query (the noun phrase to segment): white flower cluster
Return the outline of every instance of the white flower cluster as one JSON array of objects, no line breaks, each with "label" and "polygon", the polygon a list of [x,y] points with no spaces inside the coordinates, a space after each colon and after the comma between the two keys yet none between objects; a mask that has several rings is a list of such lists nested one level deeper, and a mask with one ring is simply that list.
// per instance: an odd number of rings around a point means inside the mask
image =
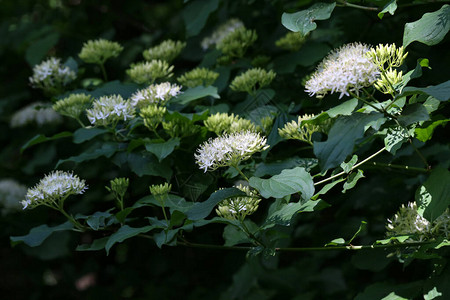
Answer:
[{"label": "white flower cluster", "polygon": [[119,121],[125,121],[134,118],[135,114],[135,109],[129,100],[125,100],[119,95],[113,95],[109,96],[103,96],[93,102],[93,107],[87,110],[87,116],[92,125],[99,126],[106,126],[111,125],[115,126]]},{"label": "white flower cluster", "polygon": [[249,186],[237,185],[236,188],[244,192],[246,196],[231,197],[220,202],[215,212],[221,217],[232,220],[238,220],[243,221],[247,215],[251,215],[257,210],[259,202],[261,201],[261,199],[256,191],[250,189]]},{"label": "white flower cluster", "polygon": [[164,82],[159,84],[153,84],[144,89],[139,90],[132,95],[130,99],[133,106],[140,108],[145,107],[151,104],[156,104],[165,105],[171,98],[175,97],[181,93],[181,86],[167,82]]},{"label": "white flower cluster", "polygon": [[225,134],[214,139],[210,139],[201,145],[194,156],[199,167],[206,172],[208,169],[213,170],[225,166],[230,166],[239,164],[239,162],[250,158],[254,153],[264,151],[270,146],[266,144],[267,141],[265,137],[261,137],[259,133],[248,131],[238,132],[229,134]]},{"label": "white flower cluster", "polygon": [[41,102],[35,102],[19,110],[12,115],[10,122],[10,126],[13,128],[21,127],[31,123],[35,123],[39,126],[50,123],[58,123],[62,121],[62,117],[55,111],[50,107],[45,107],[45,104]]},{"label": "white flower cluster", "polygon": [[358,43],[353,43],[345,45],[329,54],[319,65],[316,71],[306,83],[305,90],[311,96],[315,96],[321,98],[329,92],[331,93],[340,92],[340,99],[345,95],[349,96],[349,91],[358,93],[361,88],[372,85],[378,78],[380,73],[376,64],[369,58],[367,54],[370,50],[369,46]]},{"label": "white flower cluster", "polygon": [[9,213],[21,209],[21,201],[25,196],[27,192],[27,188],[23,185],[12,179],[7,178],[0,180],[0,208],[3,215],[5,215]]},{"label": "white flower cluster", "polygon": [[203,50],[206,50],[211,46],[219,43],[226,37],[237,29],[245,26],[244,25],[241,20],[235,19],[230,19],[215,30],[211,36],[207,37],[202,40],[201,45]]},{"label": "white flower cluster", "polygon": [[33,87],[41,88],[45,88],[55,86],[64,86],[72,81],[76,78],[76,73],[67,66],[62,65],[59,58],[52,57],[44,61],[40,64],[33,67],[33,75],[28,79]]},{"label": "white flower cluster", "polygon": [[64,201],[68,196],[76,194],[82,194],[87,188],[85,181],[72,173],[57,170],[45,176],[35,187],[28,189],[25,198],[22,203],[24,209],[28,207],[33,208],[40,205],[54,206],[58,206],[60,201]]}]

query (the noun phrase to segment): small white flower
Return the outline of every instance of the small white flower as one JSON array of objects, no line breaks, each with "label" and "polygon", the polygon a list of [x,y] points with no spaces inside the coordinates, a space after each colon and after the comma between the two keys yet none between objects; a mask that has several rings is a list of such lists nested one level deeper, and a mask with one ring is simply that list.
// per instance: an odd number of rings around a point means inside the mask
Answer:
[{"label": "small white flower", "polygon": [[38,88],[47,89],[52,87],[56,87],[65,86],[76,78],[76,73],[68,67],[62,64],[59,58],[52,57],[33,67],[33,75],[28,79],[33,87]]},{"label": "small white flower", "polygon": [[345,95],[349,96],[349,91],[358,93],[360,89],[371,85],[377,80],[380,73],[376,64],[369,58],[367,54],[370,50],[369,46],[358,43],[354,43],[345,45],[329,54],[319,65],[316,71],[306,83],[305,90],[311,96],[322,97],[329,92],[331,93],[340,92],[340,99]]},{"label": "small white flower", "polygon": [[146,107],[151,104],[156,104],[165,105],[171,98],[175,97],[181,93],[181,86],[167,82],[164,82],[159,84],[153,84],[144,89],[139,90],[132,95],[130,99],[133,106],[140,108]]},{"label": "small white flower", "polygon": [[82,194],[87,189],[87,185],[85,184],[85,180],[80,179],[78,176],[71,173],[57,170],[45,176],[35,187],[28,189],[25,198],[22,202],[24,209],[28,207],[33,208],[42,204],[52,206],[57,205],[57,201],[64,201],[68,196],[76,194]]},{"label": "small white flower", "polygon": [[110,96],[103,96],[93,102],[93,107],[87,110],[87,116],[91,124],[98,126],[103,126],[114,125],[120,121],[125,121],[134,118],[135,114],[135,109],[132,105],[130,101],[126,101],[119,95],[112,95]]},{"label": "small white flower", "polygon": [[[397,213],[392,219],[388,219],[387,230],[388,230],[387,234],[388,236],[409,235],[416,235],[418,240],[421,241],[427,237],[430,232],[431,226],[430,222],[418,214],[416,202],[409,202],[406,206],[402,205]],[[410,238],[408,241],[412,241]]]},{"label": "small white flower", "polygon": [[35,102],[25,107],[14,113],[10,121],[10,125],[12,128],[21,127],[31,123],[34,123],[41,127],[46,124],[53,123],[58,123],[62,121],[62,117],[50,107],[45,107],[45,104],[41,102]]},{"label": "small white flower", "polygon": [[248,131],[243,131],[229,134],[225,134],[214,139],[210,139],[201,145],[196,154],[194,154],[196,161],[200,168],[206,172],[209,169],[214,170],[220,167],[227,166],[236,165],[240,162],[250,158],[254,153],[264,151],[270,146],[266,144],[267,141],[265,137],[261,137],[259,133]]}]

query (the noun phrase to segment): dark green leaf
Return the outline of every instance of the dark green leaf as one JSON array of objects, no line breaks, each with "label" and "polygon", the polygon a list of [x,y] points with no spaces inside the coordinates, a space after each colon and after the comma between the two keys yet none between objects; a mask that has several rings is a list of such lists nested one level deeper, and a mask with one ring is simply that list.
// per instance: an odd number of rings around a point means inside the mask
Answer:
[{"label": "dark green leaf", "polygon": [[384,282],[380,283],[380,282],[370,285],[361,293],[356,296],[355,300],[397,300],[416,299],[420,292],[423,286],[423,281],[415,281],[410,283],[402,284],[393,284]]},{"label": "dark green leaf", "polygon": [[191,37],[196,35],[203,29],[210,14],[218,8],[219,0],[197,0],[193,1],[186,6],[182,14],[184,22],[186,26],[186,33],[187,37]]},{"label": "dark green leaf", "polygon": [[27,49],[25,54],[25,58],[29,65],[33,66],[43,61],[48,54],[49,50],[56,45],[59,39],[59,33],[53,32],[42,37],[38,40],[31,44]]},{"label": "dark green leaf", "polygon": [[353,152],[353,148],[357,140],[364,136],[365,126],[369,123],[377,120],[384,116],[380,113],[373,113],[367,114],[359,113],[355,113],[350,116],[342,116],[337,119],[331,129],[328,135],[328,140],[324,142],[314,142],[314,153],[319,160],[322,172],[339,165]]},{"label": "dark green leaf", "polygon": [[60,231],[73,230],[73,224],[68,221],[64,223],[57,226],[52,227],[48,227],[46,224],[42,225],[32,228],[28,234],[23,236],[11,236],[10,238],[12,245],[16,245],[17,243],[22,242],[31,247],[35,247],[41,245],[52,233]]},{"label": "dark green leaf", "polygon": [[106,222],[108,218],[109,218],[113,215],[109,212],[95,212],[94,214],[90,216],[86,219],[86,223],[94,230],[100,230],[98,229],[103,228],[108,224],[104,222]]},{"label": "dark green leaf", "polygon": [[381,12],[378,13],[378,17],[381,19],[383,18],[384,14],[388,12],[392,15],[394,15],[395,10],[397,9],[397,5],[396,0],[391,0],[391,1],[387,3],[384,7]]},{"label": "dark green leaf", "polygon": [[125,240],[140,234],[145,233],[153,229],[155,227],[153,226],[147,226],[136,228],[131,227],[127,225],[125,225],[121,227],[120,226],[119,230],[111,235],[105,245],[105,249],[108,255],[109,251],[114,244],[117,243],[123,242]]},{"label": "dark green leaf", "polygon": [[414,104],[408,106],[403,110],[401,115],[398,119],[399,123],[403,125],[403,126],[407,126],[416,122],[429,120],[429,115],[427,109],[422,104],[418,103],[414,103]]},{"label": "dark green leaf", "polygon": [[349,173],[352,169],[352,168],[356,163],[358,161],[358,157],[357,155],[353,155],[351,159],[347,162],[345,162],[341,163],[340,167],[342,168],[345,173]]},{"label": "dark green leaf", "polygon": [[[224,227],[223,237],[225,241],[224,247],[225,246],[233,246],[239,244],[247,243],[251,243],[251,241],[244,231],[233,225],[228,225]],[[253,221],[252,224],[254,224]]]},{"label": "dark green leaf", "polygon": [[427,13],[422,16],[422,18],[417,21],[410,23],[406,23],[405,26],[403,40],[403,46],[405,47],[414,41],[418,41],[425,44],[429,46],[435,45],[442,41],[450,29],[450,6],[446,4],[442,6],[442,8],[437,11],[431,13]]},{"label": "dark green leaf", "polygon": [[316,20],[325,20],[329,18],[337,3],[322,3],[320,2],[313,5],[309,8],[295,13],[283,13],[281,23],[288,29],[295,32],[300,32],[304,36],[311,31],[315,30],[317,27]]},{"label": "dark green leaf", "polygon": [[67,131],[66,131],[54,135],[50,137],[46,137],[45,135],[41,134],[39,134],[35,136],[24,144],[21,148],[20,153],[21,153],[26,149],[34,145],[42,143],[49,141],[72,136],[72,133]]},{"label": "dark green leaf", "polygon": [[392,152],[390,153],[395,154],[397,150],[401,147],[404,142],[407,141],[413,132],[413,130],[408,131],[402,127],[398,126],[394,127],[388,128],[386,136],[384,139],[385,146],[387,151]]},{"label": "dark green leaf", "polygon": [[[165,207],[170,209],[171,214],[175,211],[179,211],[183,213],[185,213],[193,206],[193,202],[188,202],[183,198],[172,194],[168,194],[166,199],[165,202]],[[136,208],[144,206],[156,206],[161,207],[161,203],[152,195],[149,195],[138,200],[133,206],[133,208]]]},{"label": "dark green leaf", "polygon": [[296,167],[303,167],[308,172],[314,167],[318,164],[318,160],[314,158],[306,158],[292,157],[282,161],[278,162],[266,163],[262,163],[258,165],[254,173],[254,177],[262,177],[266,175],[276,175],[281,173],[285,169],[290,169]]},{"label": "dark green leaf", "polygon": [[408,84],[410,80],[421,77],[422,75],[422,68],[425,67],[431,68],[429,66],[429,61],[430,60],[426,59],[419,58],[416,65],[415,69],[410,71],[404,75],[403,76],[401,83],[399,83],[397,88],[400,92],[401,93],[406,85]]},{"label": "dark green leaf", "polygon": [[126,218],[134,209],[134,207],[128,207],[126,208],[125,208],[121,211],[115,214],[115,216],[120,223],[124,223],[126,219]]},{"label": "dark green leaf", "polygon": [[416,192],[415,198],[417,203],[419,214],[431,222],[437,218],[450,206],[450,171],[442,168],[437,168],[432,171],[430,176]]},{"label": "dark green leaf", "polygon": [[126,159],[132,171],[140,177],[145,176],[143,175],[159,176],[163,177],[167,179],[172,176],[172,171],[169,165],[165,163],[161,163],[153,156],[145,156],[141,154],[135,153],[129,153],[124,155],[126,155]]},{"label": "dark green leaf", "polygon": [[339,179],[327,184],[318,192],[310,199],[315,200],[317,199],[319,195],[324,194],[325,194],[332,188],[337,184],[345,180],[345,178],[341,178]]},{"label": "dark green leaf", "polygon": [[146,142],[145,145],[146,150],[152,153],[158,158],[159,162],[160,162],[165,158],[172,153],[175,148],[175,147],[179,146],[180,142],[180,138],[173,138],[169,140],[164,142],[156,142],[154,141]]},{"label": "dark green leaf", "polygon": [[217,92],[217,87],[211,86],[206,87],[200,86],[196,86],[198,87],[191,88],[185,91],[179,95],[175,98],[171,100],[171,102],[178,103],[185,105],[194,100],[209,96],[210,96],[217,99],[221,98]]},{"label": "dark green leaf", "polygon": [[225,188],[227,189],[222,189],[215,192],[205,201],[200,203],[198,202],[186,213],[189,220],[199,220],[204,218],[208,216],[215,206],[220,202],[225,199],[238,196],[244,196],[245,193],[236,188]]},{"label": "dark green leaf", "polygon": [[81,154],[77,156],[73,156],[66,159],[59,160],[57,164],[56,163],[56,168],[62,164],[68,162],[72,162],[79,163],[84,162],[90,160],[96,159],[102,156],[109,158],[118,150],[118,145],[116,144],[108,143],[104,143],[101,148],[86,152],[84,152]]},{"label": "dark green leaf", "polygon": [[314,195],[314,187],[311,175],[302,167],[297,167],[293,169],[285,169],[278,175],[273,176],[268,179],[263,179],[256,177],[251,177],[249,181],[250,186],[251,186],[258,190],[264,198],[281,198],[285,196],[300,192],[303,199],[308,200]]},{"label": "dark green leaf", "polygon": [[357,170],[356,174],[355,172],[354,172],[350,174],[347,180],[344,184],[342,193],[344,193],[348,190],[353,188],[356,184],[359,179],[365,177],[362,170]]},{"label": "dark green leaf", "polygon": [[139,87],[139,85],[132,83],[122,83],[118,80],[114,80],[116,81],[111,81],[104,84],[100,87],[91,92],[87,91],[84,93],[90,94],[92,97],[97,98],[104,96],[112,95],[116,94],[120,95],[125,99],[129,98]]},{"label": "dark green leaf", "polygon": [[109,239],[109,236],[94,240],[91,244],[86,244],[78,245],[76,249],[76,251],[96,251],[100,250],[104,248],[106,244]]},{"label": "dark green leaf", "polygon": [[274,59],[274,69],[277,74],[286,74],[294,72],[297,66],[307,67],[312,66],[321,60],[330,52],[330,47],[324,43],[320,43],[310,42],[305,45],[299,50],[295,52],[279,56]]},{"label": "dark green leaf", "polygon": [[442,83],[434,86],[429,86],[424,88],[414,87],[405,87],[403,90],[402,95],[404,96],[411,95],[419,93],[420,94],[425,94],[433,97],[440,101],[448,101],[450,98],[450,80],[447,81]]},{"label": "dark green leaf", "polygon": [[178,229],[164,230],[163,230],[155,234],[154,235],[153,237],[156,244],[158,248],[161,248],[163,244],[171,245],[175,245],[174,237],[175,238],[177,233],[179,232],[180,228],[176,228]]},{"label": "dark green leaf", "polygon": [[74,132],[73,137],[73,142],[77,144],[83,143],[84,142],[104,133],[108,132],[108,130],[94,127],[92,128],[80,128]]}]

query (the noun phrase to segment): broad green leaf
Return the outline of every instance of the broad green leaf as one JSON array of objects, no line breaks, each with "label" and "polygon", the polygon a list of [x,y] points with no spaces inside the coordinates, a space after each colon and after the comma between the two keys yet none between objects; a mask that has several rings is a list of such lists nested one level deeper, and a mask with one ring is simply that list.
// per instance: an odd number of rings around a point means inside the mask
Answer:
[{"label": "broad green leaf", "polygon": [[429,120],[429,115],[427,109],[422,104],[418,103],[413,103],[415,104],[409,105],[403,110],[401,115],[398,119],[399,123],[404,126],[407,126],[414,123],[421,121],[425,121]]},{"label": "broad green leaf", "polygon": [[303,167],[308,172],[314,167],[318,164],[318,160],[314,158],[306,158],[292,157],[285,160],[278,162],[266,163],[262,163],[258,165],[254,173],[254,177],[262,177],[268,175],[276,175],[281,173],[285,169],[290,169],[296,167]]},{"label": "broad green leaf", "polygon": [[351,115],[351,114],[357,106],[358,105],[358,101],[355,97],[351,99],[346,101],[324,112],[329,115],[330,118],[334,118],[340,115]]},{"label": "broad green leaf", "polygon": [[106,247],[105,246],[110,237],[109,236],[94,240],[91,244],[85,244],[79,245],[77,246],[76,251],[97,251],[102,249]]},{"label": "broad green leaf", "polygon": [[300,192],[303,199],[308,200],[314,195],[314,187],[311,175],[302,167],[295,167],[297,168],[283,170],[279,175],[275,175],[268,179],[263,179],[256,177],[251,177],[249,181],[250,186],[251,186],[258,190],[261,195],[265,198],[281,198],[296,193]]},{"label": "broad green leaf", "polygon": [[319,62],[321,60],[330,52],[331,48],[325,43],[310,42],[305,44],[301,49],[295,52],[282,55],[275,58],[273,63],[274,65],[274,70],[278,74],[288,74],[294,72],[297,66],[307,67],[312,66]]},{"label": "broad green leaf", "polygon": [[54,227],[50,227],[44,224],[36,227],[32,228],[27,235],[21,236],[11,236],[10,239],[13,246],[21,242],[22,242],[31,247],[35,247],[41,245],[53,232],[72,230],[74,225],[68,221],[64,223]]},{"label": "broad green leaf", "polygon": [[343,170],[345,173],[349,173],[352,169],[352,167],[356,164],[358,160],[358,156],[357,155],[353,155],[351,159],[347,162],[344,162],[340,164],[340,166]]},{"label": "broad green leaf", "polygon": [[196,36],[202,30],[205,25],[209,15],[217,9],[219,4],[219,0],[196,0],[186,5],[182,13],[183,18],[186,28],[186,33],[187,37]]},{"label": "broad green leaf", "polygon": [[325,194],[332,188],[337,184],[343,181],[345,181],[345,178],[341,178],[327,184],[318,192],[310,199],[315,200],[317,200],[318,196],[322,194]]},{"label": "broad green leaf", "polygon": [[314,142],[314,153],[319,160],[319,163],[322,171],[324,171],[337,166],[341,164],[353,151],[354,146],[357,140],[363,137],[366,125],[383,117],[382,113],[373,113],[367,114],[359,113],[355,113],[350,116],[342,116],[337,119],[329,132],[327,141],[323,142]]},{"label": "broad green leaf", "polygon": [[384,14],[388,12],[392,15],[394,15],[396,8],[397,10],[397,5],[396,0],[391,0],[391,1],[387,3],[384,7],[381,12],[378,13],[378,17],[381,19],[383,18]]},{"label": "broad green leaf", "polygon": [[113,215],[109,212],[95,212],[94,214],[90,216],[86,219],[86,223],[94,230],[98,230],[101,228],[103,228],[108,225],[108,221],[107,223],[108,218],[112,217]]},{"label": "broad green leaf", "polygon": [[83,153],[79,155],[70,157],[66,159],[60,159],[56,165],[56,168],[62,164],[68,162],[72,162],[79,163],[91,160],[96,159],[102,156],[109,158],[118,150],[118,145],[116,144],[108,143],[104,143],[99,149],[91,150]]},{"label": "broad green leaf", "polygon": [[72,132],[65,131],[54,135],[50,137],[46,137],[46,136],[42,134],[38,134],[28,141],[21,147],[20,152],[21,154],[26,149],[34,145],[42,143],[49,141],[58,139],[72,136]]},{"label": "broad green leaf", "polygon": [[153,142],[155,141],[146,142],[145,145],[146,150],[152,153],[158,158],[159,162],[160,162],[165,158],[172,153],[175,148],[175,147],[179,146],[180,142],[180,138],[173,138],[169,140],[164,142]]},{"label": "broad green leaf", "polygon": [[344,245],[346,244],[345,239],[341,238],[336,238],[338,239],[333,239],[333,240],[326,244],[324,245],[327,246],[333,246]]},{"label": "broad green leaf", "polygon": [[429,114],[430,114],[438,109],[440,104],[440,101],[431,96],[429,96],[423,104],[426,109],[428,113]]},{"label": "broad green leaf", "polygon": [[437,218],[450,206],[450,171],[442,168],[436,168],[431,173],[428,179],[417,189],[415,197],[418,208],[418,213],[429,221],[432,222]]},{"label": "broad green leaf", "polygon": [[429,291],[425,294],[423,295],[424,299],[425,300],[432,300],[443,295],[442,293],[438,291],[436,287],[433,288],[433,289]]},{"label": "broad green leaf", "polygon": [[429,60],[425,58],[419,58],[416,65],[415,69],[410,71],[404,75],[403,74],[402,81],[397,85],[396,86],[396,90],[397,88],[401,94],[404,88],[407,84],[408,84],[410,80],[421,77],[422,75],[422,67],[426,67],[431,69],[429,65]]},{"label": "broad green leaf", "polygon": [[365,177],[362,170],[357,170],[357,172],[354,172],[350,174],[346,182],[344,183],[342,193],[344,193],[348,190],[353,188],[356,184],[359,179]]},{"label": "broad green leaf", "polygon": [[444,119],[442,120],[438,120],[434,121],[429,125],[425,127],[421,128],[415,128],[415,137],[419,140],[423,142],[427,142],[426,141],[431,139],[433,135],[433,133],[436,127],[440,126],[446,126],[446,125],[450,120],[450,119]]},{"label": "broad green leaf", "polygon": [[409,130],[409,131],[403,128],[403,127],[398,126],[396,127],[388,128],[386,136],[384,139],[385,146],[387,151],[392,152],[390,153],[395,154],[397,150],[401,147],[404,142],[408,140],[408,138],[412,136],[413,130]]},{"label": "broad green leaf", "polygon": [[98,98],[102,96],[112,95],[116,94],[120,95],[125,99],[129,98],[139,87],[140,86],[134,83],[123,83],[118,80],[114,80],[116,81],[111,81],[104,84],[100,87],[91,92],[87,91],[85,93],[89,94],[95,98]]},{"label": "broad green leaf", "polygon": [[229,198],[239,196],[244,196],[245,193],[236,188],[227,188],[225,189],[221,189],[213,193],[206,201],[202,202],[197,202],[191,209],[186,212],[188,219],[193,220],[199,220],[207,217],[217,204],[223,200]]},{"label": "broad green leaf", "polygon": [[73,137],[73,142],[77,144],[79,144],[92,139],[93,138],[104,133],[108,132],[108,130],[100,128],[93,127],[91,128],[80,128],[74,132]]},{"label": "broad green leaf", "polygon": [[156,176],[160,176],[167,179],[172,176],[172,171],[169,165],[163,162],[161,164],[154,156],[135,153],[120,153],[123,155],[131,170],[140,177],[147,175]]},{"label": "broad green leaf", "polygon": [[27,49],[25,54],[25,58],[29,65],[33,66],[42,62],[48,54],[49,50],[57,44],[60,36],[58,32],[54,32],[45,35],[38,40],[31,44]]},{"label": "broad green leaf", "polygon": [[127,207],[115,214],[115,216],[120,223],[124,223],[126,219],[126,218],[134,209],[134,207]]},{"label": "broad green leaf", "polygon": [[437,11],[430,13],[425,13],[422,18],[417,21],[410,23],[405,24],[403,40],[403,46],[405,47],[414,41],[417,41],[425,44],[429,46],[435,45],[442,41],[450,29],[450,6],[446,4],[442,6],[442,8]]},{"label": "broad green leaf", "polygon": [[414,87],[405,87],[403,90],[401,95],[404,96],[416,94],[425,94],[433,97],[440,101],[448,101],[450,98],[450,80],[447,81],[442,83],[434,86],[429,86],[424,88]]},{"label": "broad green leaf", "polygon": [[[224,247],[225,246],[233,246],[239,244],[247,243],[251,243],[251,241],[244,231],[240,229],[233,225],[228,225],[224,227],[223,235],[222,235],[225,241]],[[255,223],[251,222],[244,221],[248,224],[245,225],[253,224]],[[249,230],[253,231],[250,227]]]},{"label": "broad green leaf", "polygon": [[147,226],[136,228],[131,227],[127,225],[125,225],[121,227],[120,226],[119,230],[111,235],[105,245],[105,249],[107,253],[107,255],[109,255],[109,251],[114,244],[117,243],[123,242],[125,240],[140,234],[145,233],[153,229],[155,227],[153,226]]},{"label": "broad green leaf", "polygon": [[184,105],[189,103],[194,100],[209,96],[210,96],[217,99],[221,98],[217,92],[217,87],[211,86],[206,87],[200,86],[196,86],[198,87],[191,88],[178,95],[177,97],[171,100],[171,102],[175,103],[179,103]]},{"label": "broad green leaf", "polygon": [[330,3],[322,3],[320,2],[313,5],[309,8],[295,13],[283,13],[281,23],[288,29],[295,32],[300,32],[304,36],[317,28],[316,20],[324,20],[328,19],[336,6],[336,2]]},{"label": "broad green leaf", "polygon": [[161,248],[163,244],[164,245],[175,245],[176,243],[177,242],[173,239],[177,236],[175,235],[180,231],[180,228],[175,229],[167,230],[163,230],[153,235],[153,238],[158,248]]}]

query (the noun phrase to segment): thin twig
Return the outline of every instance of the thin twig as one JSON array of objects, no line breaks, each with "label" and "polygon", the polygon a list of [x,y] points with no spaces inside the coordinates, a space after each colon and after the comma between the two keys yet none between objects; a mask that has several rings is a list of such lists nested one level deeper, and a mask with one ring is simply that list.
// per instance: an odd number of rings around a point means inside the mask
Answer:
[{"label": "thin twig", "polygon": [[342,5],[340,6],[345,6],[359,9],[373,11],[377,11],[380,10],[376,7],[370,7],[358,5],[350,3],[346,2],[348,1],[339,0],[341,1],[337,1]]}]

